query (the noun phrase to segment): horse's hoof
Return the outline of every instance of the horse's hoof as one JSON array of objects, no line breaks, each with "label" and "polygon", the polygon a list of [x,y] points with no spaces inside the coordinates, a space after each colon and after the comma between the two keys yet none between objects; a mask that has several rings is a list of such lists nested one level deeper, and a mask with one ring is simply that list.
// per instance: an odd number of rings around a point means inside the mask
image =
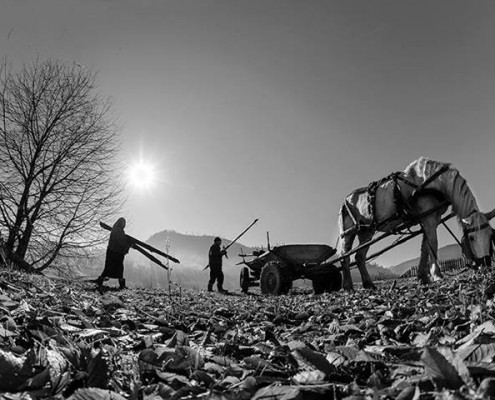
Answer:
[{"label": "horse's hoof", "polygon": [[418,277],[418,280],[420,284],[424,285],[428,285],[430,282],[429,278],[427,277]]},{"label": "horse's hoof", "polygon": [[430,269],[430,273],[432,277],[435,282],[443,279],[443,277],[441,271],[441,270],[436,263],[433,263]]},{"label": "horse's hoof", "polygon": [[375,290],[376,288],[376,287],[372,281],[364,281],[363,280],[362,285],[364,289],[368,289]]}]

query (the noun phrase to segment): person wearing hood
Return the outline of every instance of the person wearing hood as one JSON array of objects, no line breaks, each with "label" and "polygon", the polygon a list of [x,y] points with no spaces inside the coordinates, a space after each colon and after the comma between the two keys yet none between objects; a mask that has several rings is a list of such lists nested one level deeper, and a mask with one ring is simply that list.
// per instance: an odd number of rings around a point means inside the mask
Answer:
[{"label": "person wearing hood", "polygon": [[105,264],[104,270],[97,280],[98,287],[101,291],[103,287],[103,283],[107,278],[118,279],[119,283],[119,289],[125,289],[125,280],[123,276],[124,270],[124,258],[133,244],[132,240],[126,235],[124,230],[126,223],[125,218],[121,217],[115,223],[112,228],[110,235],[106,253]]}]

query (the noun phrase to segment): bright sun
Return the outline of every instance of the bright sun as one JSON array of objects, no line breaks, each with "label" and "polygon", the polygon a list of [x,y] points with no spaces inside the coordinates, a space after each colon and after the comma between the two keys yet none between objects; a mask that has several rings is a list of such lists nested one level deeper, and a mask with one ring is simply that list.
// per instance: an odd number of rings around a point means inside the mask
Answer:
[{"label": "bright sun", "polygon": [[132,187],[138,190],[148,190],[152,188],[156,183],[157,179],[157,173],[155,167],[151,163],[140,161],[136,162],[129,167],[128,174],[128,181]]}]

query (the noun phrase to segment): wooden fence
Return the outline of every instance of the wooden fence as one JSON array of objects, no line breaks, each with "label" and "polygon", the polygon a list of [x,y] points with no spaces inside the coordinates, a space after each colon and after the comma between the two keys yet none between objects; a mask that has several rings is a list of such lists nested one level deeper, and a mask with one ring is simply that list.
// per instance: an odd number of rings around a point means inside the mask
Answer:
[{"label": "wooden fence", "polygon": [[[452,273],[460,271],[469,265],[468,264],[465,259],[461,257],[462,258],[457,258],[453,259],[443,260],[439,262],[440,270],[447,273]],[[414,266],[399,277],[404,278],[416,277],[417,275],[418,266]]]}]

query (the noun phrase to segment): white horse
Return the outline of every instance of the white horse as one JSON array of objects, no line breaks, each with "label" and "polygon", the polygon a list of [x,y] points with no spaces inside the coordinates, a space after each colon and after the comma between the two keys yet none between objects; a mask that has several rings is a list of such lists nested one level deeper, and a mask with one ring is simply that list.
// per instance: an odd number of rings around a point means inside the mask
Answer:
[{"label": "white horse", "polygon": [[[422,243],[420,262],[418,268],[418,280],[424,284],[429,283],[428,265],[431,261],[431,274],[435,280],[442,277],[436,261],[438,243],[436,230],[442,215],[450,204],[460,224],[470,257],[477,264],[490,266],[492,251],[492,230],[489,222],[495,215],[495,209],[488,213],[480,212],[476,200],[465,179],[449,164],[435,161],[422,157],[409,165],[404,171],[393,174],[369,187],[358,189],[347,196],[339,214],[339,224],[342,254],[351,250],[354,239],[358,235],[359,243],[363,244],[371,240],[376,231],[391,232],[403,223],[418,222],[424,231]],[[355,259],[361,275],[364,288],[375,288],[365,265],[366,257],[369,246],[365,246],[355,254]],[[349,266],[349,256],[342,260],[343,272],[343,288],[348,291],[353,289]],[[414,217],[430,211],[429,214],[415,221]],[[430,212],[438,207],[438,211]]]}]

